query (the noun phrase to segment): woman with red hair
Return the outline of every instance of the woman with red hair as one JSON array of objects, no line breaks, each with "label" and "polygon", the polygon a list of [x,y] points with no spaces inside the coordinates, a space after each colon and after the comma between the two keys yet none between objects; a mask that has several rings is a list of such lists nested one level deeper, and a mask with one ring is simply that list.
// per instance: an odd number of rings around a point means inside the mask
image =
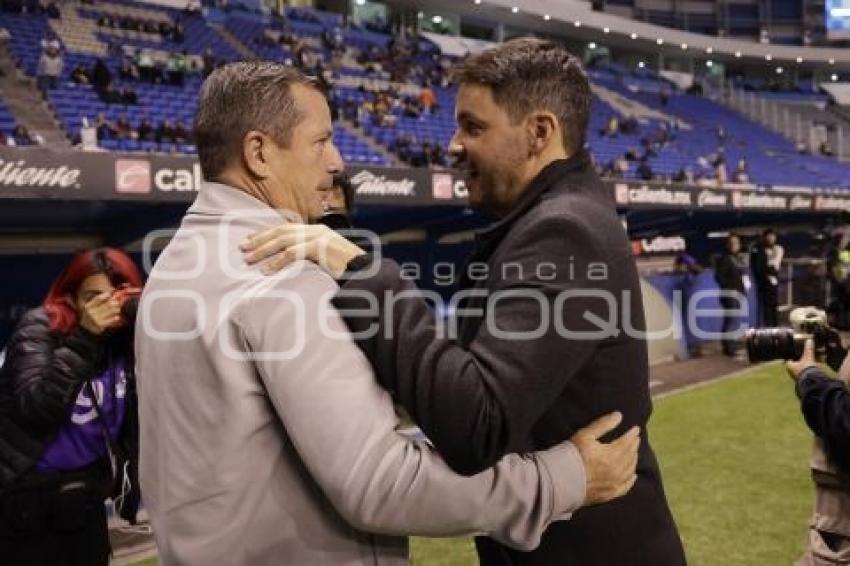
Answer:
[{"label": "woman with red hair", "polygon": [[132,333],[142,276],[131,259],[118,249],[104,248],[79,253],[52,285],[42,305],[25,314],[9,340],[5,365],[0,372],[0,560],[5,564],[107,566],[110,553],[104,499],[113,496],[120,515],[134,522],[138,501],[134,463],[138,436],[136,418]]}]

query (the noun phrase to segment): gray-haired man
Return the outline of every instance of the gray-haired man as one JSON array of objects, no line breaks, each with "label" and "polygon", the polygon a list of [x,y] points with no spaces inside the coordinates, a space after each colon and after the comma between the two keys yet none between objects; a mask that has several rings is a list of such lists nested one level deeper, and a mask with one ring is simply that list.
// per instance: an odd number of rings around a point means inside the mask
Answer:
[{"label": "gray-haired man", "polygon": [[476,476],[467,478],[454,474],[428,445],[399,435],[390,396],[377,385],[371,369],[329,300],[338,288],[334,280],[308,262],[299,262],[271,278],[245,264],[238,244],[251,233],[281,223],[281,209],[306,220],[321,215],[320,194],[342,167],[325,98],[306,78],[289,68],[269,63],[236,63],[213,72],[203,87],[196,122],[196,138],[205,183],[173,239],[156,262],[141,301],[136,344],[141,426],[141,483],[165,564],[293,564],[316,565],[403,564],[407,562],[406,534],[444,536],[483,532],[511,546],[533,548],[550,521],[565,518],[580,506],[621,496],[633,485],[638,435],[634,429],[609,445],[596,440],[619,423],[618,415],[601,419],[566,442],[527,456],[509,456]]}]

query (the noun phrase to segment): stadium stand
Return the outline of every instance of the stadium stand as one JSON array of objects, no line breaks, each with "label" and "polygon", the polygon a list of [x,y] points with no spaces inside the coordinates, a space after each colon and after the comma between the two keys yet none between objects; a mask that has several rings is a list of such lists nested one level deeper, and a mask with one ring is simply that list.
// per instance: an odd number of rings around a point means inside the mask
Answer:
[{"label": "stadium stand", "polygon": [[[64,66],[59,87],[47,90],[47,99],[70,139],[77,141],[83,124],[111,124],[100,131],[100,145],[108,150],[192,153],[194,148],[188,135],[174,136],[169,129],[177,126],[188,131],[196,106],[197,93],[205,73],[220,62],[236,60],[242,57],[202,15],[121,0],[92,3],[63,2],[60,19],[50,19],[43,13],[0,14],[0,24],[12,33],[9,48],[21,70],[35,77],[43,38],[54,31],[63,48]],[[288,8],[286,19],[274,19],[236,10],[227,14],[223,27],[258,58],[296,63],[322,75],[332,88],[328,98],[339,119],[336,128],[337,142],[346,162],[388,166],[399,161],[415,166],[448,166],[446,148],[454,130],[453,103],[455,92],[445,81],[446,61],[433,43],[416,40],[409,51],[393,51],[400,38],[368,30],[342,27],[341,16],[307,8]],[[746,180],[755,184],[827,187],[846,187],[848,167],[824,156],[800,155],[795,143],[708,99],[679,92],[673,84],[645,69],[632,70],[609,62],[589,70],[596,89],[588,143],[602,173],[627,179],[717,181],[719,164],[730,172],[741,161],[746,168]],[[813,82],[796,84],[792,89],[776,90],[762,80],[738,80],[737,87],[783,103],[813,108],[823,106],[829,98]],[[105,97],[102,85],[80,84],[71,75],[79,68],[90,73],[100,59],[107,68],[112,85]],[[152,59],[157,80],[121,73],[122,63],[139,71],[144,57]],[[136,133],[144,121],[151,129],[142,137],[115,130],[114,123],[126,123]],[[632,126],[613,135],[601,134],[612,119]],[[182,63],[179,81],[169,79],[175,52]],[[14,120],[0,111],[0,131],[12,129]],[[413,53],[412,60],[401,62],[395,53]],[[611,96],[622,102],[612,106]],[[644,110],[633,116],[635,106]]]}]

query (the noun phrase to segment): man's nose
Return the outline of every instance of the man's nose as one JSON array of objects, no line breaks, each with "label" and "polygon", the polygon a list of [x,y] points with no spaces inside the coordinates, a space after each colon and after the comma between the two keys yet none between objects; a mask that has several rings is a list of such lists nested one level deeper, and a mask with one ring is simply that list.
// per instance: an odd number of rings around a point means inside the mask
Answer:
[{"label": "man's nose", "polygon": [[453,135],[449,142],[448,151],[451,156],[455,158],[460,158],[464,152],[464,149],[460,141],[459,136],[459,132],[456,130]]},{"label": "man's nose", "polygon": [[329,159],[327,166],[328,168],[328,172],[334,175],[341,173],[344,169],[345,164],[339,151],[335,144],[331,144],[331,151],[328,159]]}]

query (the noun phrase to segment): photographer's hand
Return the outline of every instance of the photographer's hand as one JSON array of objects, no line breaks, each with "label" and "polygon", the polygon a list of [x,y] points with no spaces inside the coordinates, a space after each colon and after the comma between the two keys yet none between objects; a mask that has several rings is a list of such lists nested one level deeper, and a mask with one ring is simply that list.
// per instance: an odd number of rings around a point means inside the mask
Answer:
[{"label": "photographer's hand", "polygon": [[812,339],[807,339],[804,346],[803,354],[799,360],[791,361],[786,361],[786,369],[790,378],[796,382],[804,370],[810,367],[817,366],[817,362],[815,358],[815,354],[814,343]]},{"label": "photographer's hand", "polygon": [[120,304],[114,299],[113,293],[105,292],[94,297],[85,304],[80,313],[80,326],[92,334],[97,335],[103,335],[106,331],[121,325],[120,308]]}]

